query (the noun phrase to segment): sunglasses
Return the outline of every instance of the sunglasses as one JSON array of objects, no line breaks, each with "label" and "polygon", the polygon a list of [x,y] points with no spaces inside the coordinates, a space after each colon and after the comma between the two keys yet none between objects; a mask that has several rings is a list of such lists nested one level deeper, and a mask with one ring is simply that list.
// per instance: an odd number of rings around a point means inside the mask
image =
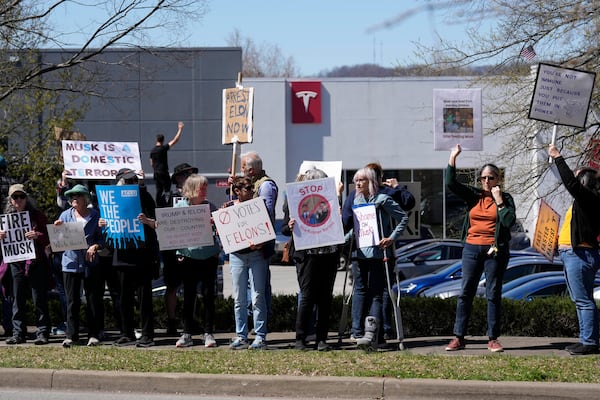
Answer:
[{"label": "sunglasses", "polygon": [[479,178],[482,181],[493,181],[497,179],[496,177],[492,176],[483,176]]},{"label": "sunglasses", "polygon": [[22,199],[26,199],[27,195],[23,194],[15,194],[11,195],[11,197],[13,200]]},{"label": "sunglasses", "polygon": [[240,190],[243,190],[241,189],[248,191],[254,191],[254,187],[252,186],[243,186],[245,187],[240,187]]},{"label": "sunglasses", "polygon": [[72,198],[76,198],[83,197],[83,194],[82,194],[74,193],[76,194],[71,194],[70,197]]}]

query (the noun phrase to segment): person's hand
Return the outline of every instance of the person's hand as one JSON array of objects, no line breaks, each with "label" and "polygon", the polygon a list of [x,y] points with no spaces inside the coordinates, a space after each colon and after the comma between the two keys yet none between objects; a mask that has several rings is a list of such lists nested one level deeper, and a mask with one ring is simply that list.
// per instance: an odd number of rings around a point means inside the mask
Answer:
[{"label": "person's hand", "polygon": [[181,121],[179,121],[178,124],[178,130],[183,130],[184,127],[184,123]]},{"label": "person's hand", "polygon": [[53,225],[58,226],[59,226],[63,224],[63,221],[61,220],[58,220],[54,221]]},{"label": "person's hand", "polygon": [[93,244],[87,249],[86,254],[86,261],[91,262],[93,262],[95,259],[97,255],[98,250],[98,246],[95,244]]},{"label": "person's hand", "polygon": [[491,188],[491,193],[494,199],[497,204],[502,204],[503,202],[502,196],[502,192],[499,186],[495,186]]},{"label": "person's hand", "polygon": [[296,220],[294,218],[290,218],[289,223],[288,221],[288,226],[290,230],[293,230],[293,228],[295,224]]},{"label": "person's hand", "polygon": [[550,144],[549,147],[549,156],[553,159],[554,159],[561,156],[561,155],[558,149],[554,144]]},{"label": "person's hand", "polygon": [[0,240],[3,240],[6,236],[6,231],[0,230]]},{"label": "person's hand", "polygon": [[34,240],[38,239],[41,234],[40,232],[34,231],[33,230],[25,233],[25,236],[27,239]]},{"label": "person's hand", "polygon": [[379,245],[380,248],[384,249],[392,245],[393,243],[393,241],[389,238],[384,238],[380,240]]},{"label": "person's hand", "polygon": [[399,184],[396,178],[388,178],[390,179],[386,179],[383,183],[385,184],[383,185],[389,186],[392,188],[396,188]]},{"label": "person's hand", "polygon": [[106,227],[107,226],[107,222],[104,218],[100,218],[98,222],[98,226],[102,228]]}]

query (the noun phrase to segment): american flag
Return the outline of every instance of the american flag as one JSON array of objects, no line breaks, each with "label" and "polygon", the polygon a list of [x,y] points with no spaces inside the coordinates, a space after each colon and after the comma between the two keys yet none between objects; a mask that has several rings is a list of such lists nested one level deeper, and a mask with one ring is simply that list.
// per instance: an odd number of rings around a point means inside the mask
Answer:
[{"label": "american flag", "polygon": [[530,45],[524,48],[523,48],[520,54],[522,57],[528,60],[532,60],[536,55],[533,46]]}]

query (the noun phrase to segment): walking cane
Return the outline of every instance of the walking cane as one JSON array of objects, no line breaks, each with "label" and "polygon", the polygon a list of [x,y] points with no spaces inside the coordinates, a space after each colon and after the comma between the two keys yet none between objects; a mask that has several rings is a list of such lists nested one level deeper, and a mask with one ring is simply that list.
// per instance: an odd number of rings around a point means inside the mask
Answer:
[{"label": "walking cane", "polygon": [[354,241],[354,239],[351,235],[348,254],[348,260],[350,265],[345,268],[345,273],[342,294],[342,308],[341,315],[339,323],[338,332],[338,344],[342,344],[342,339],[346,329],[348,317],[348,310],[352,296],[353,289],[351,290],[346,299],[346,289],[348,282],[349,270],[351,266],[352,245]]}]

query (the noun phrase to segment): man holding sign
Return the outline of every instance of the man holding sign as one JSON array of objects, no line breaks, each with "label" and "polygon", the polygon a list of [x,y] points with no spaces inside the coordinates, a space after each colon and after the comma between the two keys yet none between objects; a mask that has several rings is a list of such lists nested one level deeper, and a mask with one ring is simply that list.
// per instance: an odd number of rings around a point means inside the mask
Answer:
[{"label": "man holding sign", "polygon": [[9,203],[7,207],[7,214],[0,215],[0,239],[3,255],[3,260],[7,263],[13,277],[13,293],[14,297],[13,312],[13,336],[5,341],[10,345],[25,343],[27,334],[26,307],[27,295],[26,291],[30,288],[36,314],[37,328],[36,337],[34,344],[43,345],[48,343],[50,321],[47,298],[49,274],[49,265],[44,248],[49,244],[47,226],[47,217],[30,202],[22,184],[15,184],[9,187]]}]

